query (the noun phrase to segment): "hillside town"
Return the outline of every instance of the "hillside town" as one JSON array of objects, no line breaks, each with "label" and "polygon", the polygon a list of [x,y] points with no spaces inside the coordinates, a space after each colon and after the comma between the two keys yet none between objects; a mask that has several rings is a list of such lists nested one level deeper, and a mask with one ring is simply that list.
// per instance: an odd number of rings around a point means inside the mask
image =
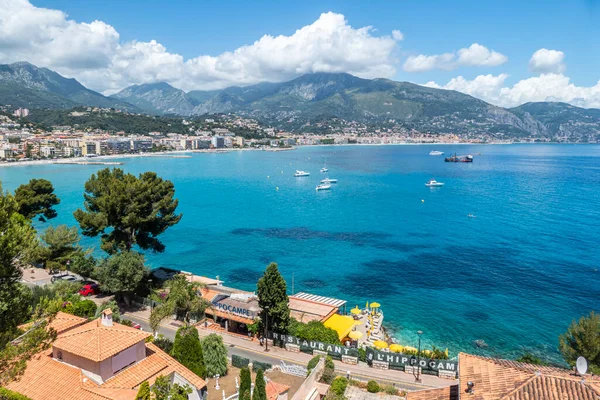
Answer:
[{"label": "hillside town", "polygon": [[[289,149],[295,146],[363,144],[375,145],[398,144],[457,143],[507,143],[552,142],[549,138],[498,139],[485,135],[437,134],[423,133],[405,128],[391,119],[388,127],[373,129],[359,122],[336,119],[328,122],[318,122],[313,125],[316,133],[308,132],[300,134],[288,132],[261,124],[257,120],[232,114],[224,114],[192,120],[180,119],[180,123],[186,127],[187,132],[142,131],[135,133],[102,129],[83,128],[77,125],[55,125],[42,129],[26,119],[31,114],[31,110],[23,108],[12,110],[5,108],[0,116],[0,161],[11,162],[67,158],[146,153],[164,151],[198,151],[240,149]],[[92,114],[111,114],[132,115],[118,110],[87,107],[82,110],[71,111],[68,116],[84,120]]]}]

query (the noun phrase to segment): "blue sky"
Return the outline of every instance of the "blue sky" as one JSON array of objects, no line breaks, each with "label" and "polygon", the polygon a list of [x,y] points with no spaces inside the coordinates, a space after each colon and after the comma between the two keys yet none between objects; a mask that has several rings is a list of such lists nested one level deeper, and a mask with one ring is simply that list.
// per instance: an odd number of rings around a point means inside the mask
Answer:
[{"label": "blue sky", "polygon": [[[127,84],[163,80],[185,89],[215,88],[232,84],[246,85],[258,80],[283,80],[293,77],[293,71],[305,72],[307,68],[279,67],[275,61],[271,69],[267,59],[252,67],[244,64],[253,53],[242,59],[230,58],[218,59],[220,55],[254,43],[264,35],[292,37],[297,30],[314,24],[323,13],[332,12],[343,16],[346,25],[355,30],[368,26],[374,27],[368,37],[388,37],[389,41],[369,42],[368,46],[382,46],[365,55],[365,60],[336,59],[320,53],[298,63],[310,63],[309,71],[318,70],[324,61],[327,65],[326,70],[342,70],[369,78],[378,76],[458,90],[498,104],[507,105],[529,99],[528,91],[539,93],[532,100],[557,99],[584,106],[600,107],[600,2],[595,0],[553,1],[313,1],[222,1],[88,0],[82,1],[48,0],[1,0],[11,2],[31,13],[46,9],[65,12],[64,21],[55,21],[62,29],[68,23],[79,24],[100,21],[118,34],[104,28],[99,59],[106,58],[104,69],[93,72],[94,60],[76,60],[74,55],[64,55],[58,61],[52,57],[31,56],[29,61],[53,68],[64,74],[73,76],[92,88],[105,92],[115,91]],[[117,60],[106,49],[135,41],[148,43],[152,40],[163,46],[152,54],[181,55],[182,61],[170,60],[171,68],[163,61],[162,68],[144,69],[139,55],[127,60],[130,69],[139,70],[137,76],[127,76],[113,66],[126,63],[121,55]],[[245,71],[251,71],[252,76],[230,77],[216,70],[213,82],[206,66],[192,70],[189,65],[181,67],[182,80],[175,76],[176,65],[205,55],[239,66]],[[467,49],[474,44],[498,53],[496,60],[462,61],[458,58],[460,49]],[[540,54],[542,65],[533,68],[530,63],[533,54],[542,48],[554,52]],[[407,59],[423,55],[417,67],[407,68]],[[401,31],[403,39],[390,43],[393,29]],[[5,62],[28,54],[24,52],[4,55]],[[375,57],[382,57],[381,65],[366,62]],[[297,49],[310,46],[310,39],[304,39]],[[349,40],[361,35],[351,30]],[[83,43],[97,40],[84,35]],[[358,53],[356,44],[349,53]],[[502,87],[511,91],[502,94]],[[86,68],[78,71],[76,64]],[[3,47],[0,42],[0,61]],[[284,52],[280,57],[289,58]],[[445,55],[439,58],[426,57]]]},{"label": "blue sky", "polygon": [[[465,47],[476,42],[507,55],[510,59],[505,67],[494,67],[498,71],[507,72],[513,81],[529,76],[527,64],[530,57],[539,47],[564,51],[570,77],[579,85],[594,85],[600,77],[600,2],[588,1],[383,1],[193,1],[126,0],[90,0],[84,1],[62,0],[33,1],[38,6],[61,9],[78,21],[102,20],[114,26],[124,40],[157,40],[171,51],[190,58],[203,54],[216,55],[253,42],[265,34],[278,35],[291,35],[296,29],[314,22],[321,13],[329,11],[343,14],[353,27],[373,26],[381,34],[388,34],[394,29],[399,29],[405,36],[400,51],[407,54],[438,54]],[[448,80],[456,75],[456,71],[434,71],[415,76],[399,70],[394,79],[421,82],[432,80]],[[466,68],[459,73],[467,77],[496,71],[489,68]]]}]

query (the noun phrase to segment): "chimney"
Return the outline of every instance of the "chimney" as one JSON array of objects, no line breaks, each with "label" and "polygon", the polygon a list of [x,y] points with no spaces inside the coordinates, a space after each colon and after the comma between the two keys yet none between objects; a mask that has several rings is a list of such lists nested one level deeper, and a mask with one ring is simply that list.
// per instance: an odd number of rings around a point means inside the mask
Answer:
[{"label": "chimney", "polygon": [[113,326],[112,315],[112,310],[110,309],[106,309],[102,311],[101,321],[102,325],[107,326]]}]

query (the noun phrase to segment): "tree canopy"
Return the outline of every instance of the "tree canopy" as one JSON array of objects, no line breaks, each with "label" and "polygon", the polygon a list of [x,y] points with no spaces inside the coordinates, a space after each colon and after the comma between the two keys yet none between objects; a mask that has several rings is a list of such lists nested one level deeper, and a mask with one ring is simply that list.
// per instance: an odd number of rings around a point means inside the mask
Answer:
[{"label": "tree canopy", "polygon": [[2,349],[15,333],[17,325],[22,323],[28,312],[29,303],[28,298],[30,292],[19,283],[22,274],[17,264],[18,260],[27,256],[36,245],[35,230],[30,226],[30,221],[18,212],[18,205],[15,199],[11,194],[3,192],[0,184],[0,319],[0,349]]},{"label": "tree canopy", "polygon": [[251,373],[248,367],[243,367],[240,371],[240,377],[239,390],[240,398],[245,392],[250,392],[251,388]]},{"label": "tree canopy", "polygon": [[14,194],[19,207],[18,212],[30,220],[39,215],[40,221],[45,221],[56,217],[57,213],[53,207],[59,204],[60,200],[54,193],[54,187],[50,181],[43,179],[32,179],[29,183],[19,186]]},{"label": "tree canopy", "polygon": [[565,333],[559,337],[559,349],[567,363],[574,366],[579,356],[583,356],[588,361],[589,371],[600,375],[600,315],[592,311],[588,316],[581,317],[578,321],[573,321]]},{"label": "tree canopy", "polygon": [[135,244],[142,249],[163,252],[165,247],[158,238],[167,228],[178,223],[183,215],[175,213],[179,201],[173,197],[175,192],[173,183],[159,177],[153,172],[144,172],[137,177],[118,168],[112,169],[106,168],[93,175],[85,184],[84,203],[85,210],[79,209],[74,212],[74,216],[79,223],[83,234],[90,237],[101,236],[102,249],[110,253],[114,253],[120,250],[131,250]]},{"label": "tree canopy", "polygon": [[172,349],[172,356],[178,361],[197,375],[203,378],[206,376],[206,369],[204,363],[202,348],[197,329],[192,326],[185,326],[178,329]]},{"label": "tree canopy", "polygon": [[140,386],[137,394],[135,400],[151,400],[151,396],[150,387],[148,381],[144,381]]},{"label": "tree canopy", "polygon": [[260,316],[263,325],[266,321],[265,319],[268,312],[268,329],[280,333],[287,333],[290,321],[290,313],[286,282],[279,272],[276,262],[268,265],[264,274],[259,280],[257,286],[257,292],[259,300],[259,305],[262,310]]},{"label": "tree canopy", "polygon": [[206,368],[206,376],[210,377],[217,375],[223,376],[227,374],[228,365],[227,350],[223,342],[222,337],[216,334],[210,334],[201,341],[202,347],[202,351]]},{"label": "tree canopy", "polygon": [[254,390],[252,396],[252,400],[267,400],[266,385],[264,375],[262,369],[258,369],[256,373]]},{"label": "tree canopy", "polygon": [[335,344],[340,344],[339,338],[337,332],[330,328],[325,327],[322,322],[314,320],[304,324],[292,319],[289,328],[289,333],[292,335],[304,340],[321,342]]},{"label": "tree canopy", "polygon": [[38,259],[53,269],[65,269],[72,259],[78,256],[83,256],[84,251],[79,245],[80,237],[76,227],[69,227],[65,225],[59,225],[55,227],[49,226],[40,237],[46,246],[40,246],[38,253]]},{"label": "tree canopy", "polygon": [[170,383],[170,379],[164,376],[159,376],[155,381],[153,386],[152,386],[151,390],[154,395],[154,400],[188,400],[188,394],[192,393],[192,389],[187,385],[182,386],[176,383]]},{"label": "tree canopy", "polygon": [[198,295],[198,290],[202,288],[201,284],[197,282],[192,283],[187,281],[184,275],[176,275],[165,283],[167,290],[166,298],[157,306],[153,310],[150,319],[151,328],[156,332],[160,324],[167,317],[176,313],[182,314],[185,321],[188,325],[193,314],[200,317],[211,304],[205,299]]},{"label": "tree canopy", "polygon": [[148,268],[144,265],[144,258],[142,254],[132,251],[124,251],[113,255],[104,262],[97,270],[97,276],[102,285],[103,290],[123,295],[126,301],[129,301],[129,297],[139,286],[142,281],[148,276],[149,272]]}]

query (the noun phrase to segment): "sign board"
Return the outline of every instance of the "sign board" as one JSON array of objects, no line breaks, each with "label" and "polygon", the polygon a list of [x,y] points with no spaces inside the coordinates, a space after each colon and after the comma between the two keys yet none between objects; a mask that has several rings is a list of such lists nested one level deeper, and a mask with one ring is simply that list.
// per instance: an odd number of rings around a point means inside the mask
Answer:
[{"label": "sign board", "polygon": [[430,371],[439,372],[439,370],[453,371],[457,372],[458,361],[449,360],[441,360],[422,358],[419,360],[416,356],[399,353],[387,352],[382,352],[367,346],[366,352],[367,360],[370,362],[375,361],[388,362],[390,366],[400,367],[413,366],[417,366],[418,363],[423,371]]},{"label": "sign board", "polygon": [[351,348],[341,345],[337,345],[302,339],[289,335],[285,335],[272,332],[269,332],[269,339],[278,340],[284,343],[298,345],[302,351],[311,350],[315,350],[327,352],[330,355],[338,357],[345,356],[358,357],[358,350],[355,348]]}]

